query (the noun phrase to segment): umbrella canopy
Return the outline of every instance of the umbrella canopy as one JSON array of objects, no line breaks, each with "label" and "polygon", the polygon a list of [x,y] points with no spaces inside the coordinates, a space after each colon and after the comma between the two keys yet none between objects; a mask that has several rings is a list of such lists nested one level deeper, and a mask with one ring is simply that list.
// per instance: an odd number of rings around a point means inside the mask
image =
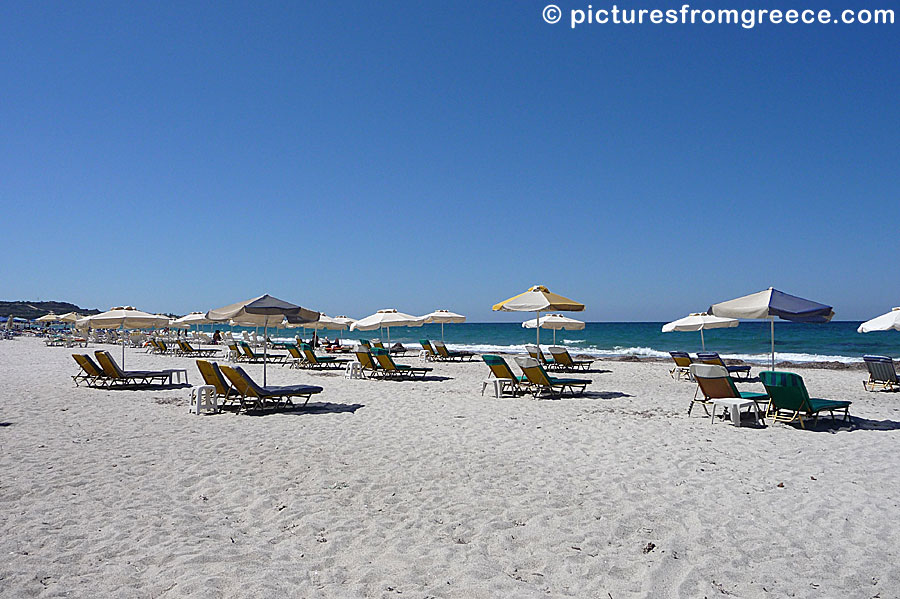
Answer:
[{"label": "umbrella canopy", "polygon": [[492,306],[492,311],[514,311],[537,312],[562,311],[584,311],[585,305],[551,292],[544,286],[538,285],[530,288],[525,292]]},{"label": "umbrella canopy", "polygon": [[771,340],[771,366],[774,371],[775,360],[774,341],[774,321],[776,317],[794,322],[823,323],[829,322],[835,314],[832,307],[785,293],[770,287],[769,289],[710,306],[708,312],[716,316],[731,318],[758,319],[766,319],[770,320]]},{"label": "umbrella canopy", "polygon": [[358,320],[351,318],[344,315],[340,315],[333,318],[334,321],[345,325],[349,327]]},{"label": "umbrella canopy", "polygon": [[207,318],[205,313],[201,312],[192,312],[173,321],[174,324],[181,325],[199,325],[212,323],[213,321]]},{"label": "umbrella canopy", "polygon": [[465,316],[451,312],[445,309],[438,309],[424,316],[425,320],[425,323],[441,323],[442,342],[444,339],[444,323],[464,323],[466,319]]},{"label": "umbrella canopy", "polygon": [[[146,313],[130,306],[115,307],[106,312],[92,316],[86,319],[89,327],[96,329],[132,329],[162,327],[167,326],[169,319],[164,316]],[[123,336],[122,341],[122,366],[125,367],[125,341]]]},{"label": "umbrella canopy", "polygon": [[425,318],[411,315],[399,312],[395,309],[384,309],[378,311],[374,314],[359,320],[350,325],[350,330],[357,330],[366,331],[387,328],[388,332],[388,342],[390,346],[390,327],[421,327],[425,322]]},{"label": "umbrella canopy", "polygon": [[725,318],[711,315],[704,312],[702,313],[692,313],[685,317],[675,321],[665,324],[662,328],[662,332],[685,332],[700,331],[702,348],[705,352],[705,341],[703,332],[705,329],[724,328],[730,328],[739,326],[739,320],[732,318]]},{"label": "umbrella canopy", "polygon": [[320,314],[319,319],[316,321],[304,323],[288,323],[284,326],[291,328],[302,327],[317,330],[321,330],[325,329],[330,330],[342,330],[348,328],[348,325],[338,321],[324,314]]},{"label": "umbrella canopy", "polygon": [[877,331],[897,330],[900,331],[900,307],[894,307],[891,311],[861,324],[857,330],[860,333],[867,333]]},{"label": "umbrella canopy", "polygon": [[[524,292],[497,304],[492,307],[492,311],[513,311],[536,312],[539,320],[541,312],[582,311],[586,308],[583,304],[551,292],[545,287],[541,285],[536,285]],[[538,346],[540,343],[540,327],[535,327]]]},{"label": "umbrella canopy", "polygon": [[74,323],[78,321],[83,316],[75,312],[69,312],[58,317],[60,322]]},{"label": "umbrella canopy", "polygon": [[555,336],[557,330],[582,330],[586,327],[584,322],[566,317],[560,314],[548,314],[539,318],[528,320],[522,323],[522,327],[532,329],[540,327],[540,328],[553,330],[554,340],[554,345],[556,342]]},{"label": "umbrella canopy", "polygon": [[[264,338],[267,337],[267,328],[271,326],[281,326],[285,319],[294,324],[317,321],[320,314],[266,294],[255,298],[226,306],[206,313],[206,318],[212,321],[233,321],[237,324],[249,326],[264,326]],[[267,383],[267,350],[268,344],[264,342],[264,387]]]},{"label": "umbrella canopy", "polygon": [[36,322],[55,322],[59,321],[59,317],[53,313],[49,313],[36,319]]},{"label": "umbrella canopy", "polygon": [[129,329],[164,327],[168,325],[169,320],[167,316],[146,313],[130,306],[116,307],[106,312],[92,316],[87,319],[90,327],[96,329],[114,329],[118,328]]}]

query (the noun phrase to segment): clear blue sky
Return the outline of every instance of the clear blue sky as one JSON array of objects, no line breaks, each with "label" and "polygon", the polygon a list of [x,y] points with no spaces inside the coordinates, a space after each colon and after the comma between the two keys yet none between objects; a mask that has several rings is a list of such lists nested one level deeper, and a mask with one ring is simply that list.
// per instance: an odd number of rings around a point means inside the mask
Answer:
[{"label": "clear blue sky", "polygon": [[[771,286],[835,306],[838,319],[869,318],[900,304],[897,212],[900,193],[899,26],[769,25],[747,31],[735,26],[597,26],[575,29],[541,20],[542,1],[499,2],[102,3],[6,2],[0,8],[0,199],[2,206],[2,299],[66,300],[101,309],[125,303],[147,310],[182,313],[216,307],[266,292],[320,311],[361,317],[386,306],[417,314],[447,307],[477,321],[521,319],[489,312],[492,304],[537,283],[587,304],[587,320],[665,320]],[[891,2],[814,2],[815,8],[894,8]],[[806,7],[788,2],[735,2],[731,6]],[[682,3],[660,0],[645,7],[678,7]],[[564,12],[588,5],[558,1]]]}]

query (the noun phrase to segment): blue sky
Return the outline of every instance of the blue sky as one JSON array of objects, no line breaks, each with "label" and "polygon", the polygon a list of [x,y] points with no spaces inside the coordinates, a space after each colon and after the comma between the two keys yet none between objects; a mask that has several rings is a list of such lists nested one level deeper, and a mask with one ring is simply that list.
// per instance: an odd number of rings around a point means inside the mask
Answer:
[{"label": "blue sky", "polygon": [[[320,311],[361,317],[386,306],[417,314],[443,307],[467,314],[471,321],[518,320],[516,315],[491,314],[490,305],[537,283],[587,304],[587,320],[665,320],[771,286],[835,306],[838,319],[868,319],[900,303],[897,211],[900,183],[898,25],[767,25],[748,31],[732,26],[596,26],[573,29],[541,20],[542,2],[386,2],[184,3],[3,3],[0,16],[0,202],[3,214],[2,299],[59,299],[102,309],[125,303],[150,311],[205,310],[266,292]],[[849,1],[815,3],[816,8],[886,7]],[[791,3],[734,3],[732,7],[804,8]],[[627,6],[671,8],[682,3],[661,1]],[[588,5],[559,1],[563,11]]]}]

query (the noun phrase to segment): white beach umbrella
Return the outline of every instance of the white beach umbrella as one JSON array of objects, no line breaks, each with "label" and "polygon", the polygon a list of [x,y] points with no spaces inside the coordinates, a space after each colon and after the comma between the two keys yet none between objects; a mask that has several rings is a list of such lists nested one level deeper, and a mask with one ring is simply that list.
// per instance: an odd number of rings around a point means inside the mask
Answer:
[{"label": "white beach umbrella", "polygon": [[209,324],[215,321],[206,318],[206,314],[202,312],[193,312],[174,320],[174,323],[181,325],[185,324],[190,326],[193,325]]},{"label": "white beach umbrella", "polygon": [[49,313],[36,319],[36,322],[58,322],[60,317],[53,313]]},{"label": "white beach umbrella", "polygon": [[[582,311],[586,308],[583,304],[551,292],[545,287],[541,285],[536,285],[524,292],[497,304],[492,307],[492,311],[513,311],[536,312],[537,318],[540,319],[541,312]],[[540,345],[540,327],[535,327],[538,347]]]},{"label": "white beach umbrella", "polygon": [[425,320],[425,323],[441,323],[441,338],[444,342],[444,323],[463,323],[467,320],[465,316],[451,312],[445,309],[438,309],[424,316]]},{"label": "white beach umbrella", "polygon": [[584,322],[566,317],[560,314],[547,314],[545,316],[523,322],[521,327],[533,329],[538,327],[540,322],[540,328],[553,330],[554,346],[556,342],[555,334],[557,330],[582,330],[586,327]]},{"label": "white beach umbrella", "polygon": [[390,331],[391,327],[421,327],[425,321],[425,317],[419,317],[399,312],[395,309],[383,309],[350,325],[350,330],[357,330],[366,331],[387,328],[388,334],[388,346],[390,346]]},{"label": "white beach umbrella", "polygon": [[736,327],[740,324],[738,319],[713,316],[703,312],[701,313],[692,313],[685,317],[675,321],[665,324],[662,328],[662,332],[687,332],[700,331],[701,341],[703,351],[705,351],[705,342],[703,330],[707,329]]},{"label": "white beach umbrella", "polygon": [[82,315],[75,312],[68,312],[58,317],[60,322],[73,323],[82,318]]},{"label": "white beach umbrella", "polygon": [[891,311],[861,324],[857,329],[859,333],[867,333],[877,331],[895,330],[900,331],[900,307],[894,307]]},{"label": "white beach umbrella", "polygon": [[[92,316],[87,319],[89,327],[95,329],[134,329],[163,327],[168,324],[168,317],[147,313],[130,306],[112,308],[106,312]],[[123,336],[122,343],[122,367],[125,368],[125,345]]]},{"label": "white beach umbrella", "polygon": [[[264,338],[266,338],[268,327],[280,327],[285,319],[292,323],[312,322],[319,319],[319,313],[284,301],[266,294],[261,296],[233,304],[207,312],[206,316],[210,321],[221,322],[235,321],[233,323],[248,326],[264,326]],[[268,344],[264,342],[264,387],[267,383],[267,350]]]},{"label": "white beach umbrella", "polygon": [[301,327],[305,329],[318,330],[337,330],[341,331],[348,328],[349,325],[345,324],[323,314],[321,314],[318,321],[307,323],[294,324],[288,323],[284,324],[289,328],[294,328]]}]

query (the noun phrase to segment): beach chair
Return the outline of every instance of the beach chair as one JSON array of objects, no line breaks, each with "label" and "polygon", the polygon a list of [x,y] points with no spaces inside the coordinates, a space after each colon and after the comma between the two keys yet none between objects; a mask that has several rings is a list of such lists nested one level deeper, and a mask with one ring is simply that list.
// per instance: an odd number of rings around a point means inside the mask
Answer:
[{"label": "beach chair", "polygon": [[703,364],[718,365],[726,368],[729,374],[734,375],[739,379],[746,380],[750,378],[751,365],[736,365],[730,366],[726,364],[717,352],[697,352],[698,361]]},{"label": "beach chair", "polygon": [[381,368],[369,350],[362,346],[358,346],[355,351],[357,359],[361,366],[361,371],[363,378],[367,378],[367,374],[375,378],[385,378],[387,375]]},{"label": "beach chair", "polygon": [[200,359],[196,359],[196,364],[206,385],[214,386],[217,400],[217,406],[222,407],[227,403],[240,400],[240,395],[236,389],[231,385],[222,373],[217,363]]},{"label": "beach chair", "polygon": [[499,381],[498,395],[502,395],[504,391],[510,391],[515,395],[526,392],[529,383],[525,376],[516,376],[508,364],[502,356],[487,354],[481,356],[483,360],[490,368],[490,373],[488,379],[483,381],[481,393],[483,397],[487,385],[496,384],[494,381]]},{"label": "beach chair", "polygon": [[549,375],[538,360],[530,357],[517,357],[516,361],[529,384],[529,389],[535,398],[539,398],[542,393],[547,393],[551,397],[562,397],[568,393],[569,397],[583,394],[592,381],[588,379],[558,378]]},{"label": "beach chair", "polygon": [[425,354],[425,359],[428,361],[432,361],[439,360],[440,358],[428,339],[420,339],[419,342],[422,347]]},{"label": "beach chair", "polygon": [[845,421],[852,422],[849,412],[850,401],[844,401],[810,398],[801,376],[794,373],[770,371],[764,371],[759,374],[760,379],[765,387],[770,399],[769,416],[775,421],[780,421],[788,423],[799,420],[801,427],[805,428],[804,417],[814,416],[814,424],[817,423],[819,413],[828,411],[835,419],[834,411],[843,411]]},{"label": "beach chair", "polygon": [[398,379],[404,379],[423,378],[434,369],[427,367],[415,367],[407,365],[395,363],[386,349],[372,347],[371,354],[377,362],[379,367],[386,377]]},{"label": "beach chair", "polygon": [[287,358],[287,354],[275,354],[269,353],[267,354],[257,353],[251,348],[249,344],[245,342],[241,342],[239,345],[243,355],[244,361],[251,363],[262,363],[267,358],[269,363],[277,363],[285,361]]},{"label": "beach chair", "polygon": [[372,350],[372,344],[369,340],[365,339],[359,339],[358,341],[360,346],[368,350]]},{"label": "beach chair", "polygon": [[320,369],[338,369],[343,368],[353,360],[346,358],[340,358],[332,356],[317,356],[310,345],[306,343],[301,343],[298,350],[302,353],[304,360],[298,363],[299,365],[307,368]]},{"label": "beach chair", "polygon": [[449,350],[442,341],[434,341],[433,344],[435,350],[440,357],[445,360],[471,360],[477,356],[474,352],[463,350]]},{"label": "beach chair", "polygon": [[187,356],[196,357],[210,357],[216,354],[219,350],[215,349],[195,349],[188,342],[179,340],[178,344],[182,354]]},{"label": "beach chair", "polygon": [[671,351],[669,352],[675,363],[675,366],[671,369],[669,371],[673,379],[678,380],[685,378],[693,381],[690,369],[693,361],[687,352],[679,351]]},{"label": "beach chair", "polygon": [[882,390],[888,390],[892,391],[900,389],[900,383],[893,360],[889,357],[883,356],[866,355],[863,358],[869,373],[869,379],[863,382],[864,388],[868,391],[874,391],[876,386],[880,386]]},{"label": "beach chair", "polygon": [[557,346],[550,346],[549,351],[558,369],[567,371],[580,370],[588,370],[594,360],[574,360],[565,347]]},{"label": "beach chair", "polygon": [[268,408],[294,407],[292,398],[305,399],[301,407],[306,406],[312,395],[322,392],[323,388],[319,386],[302,385],[261,387],[239,366],[233,367],[222,365],[220,369],[239,395],[240,409],[247,411],[255,408],[261,410]]},{"label": "beach chair", "polygon": [[95,355],[99,364],[107,378],[110,379],[111,385],[114,384],[132,386],[158,385],[171,383],[173,374],[178,371],[184,369],[171,369],[156,371],[126,371],[122,370],[112,357],[110,353],[104,350],[97,350]]},{"label": "beach chair", "polygon": [[77,387],[83,382],[89,387],[107,387],[110,381],[103,371],[101,367],[97,365],[89,355],[85,354],[72,354],[74,359],[81,369],[78,374],[71,376]]},{"label": "beach chair", "polygon": [[762,422],[765,414],[767,413],[769,397],[766,393],[750,392],[739,392],[733,380],[725,368],[719,365],[701,364],[691,364],[689,369],[691,378],[698,383],[698,387],[689,406],[688,413],[689,417],[695,404],[701,404],[706,414],[711,415],[707,407],[714,406],[714,399],[739,399],[752,401],[755,405],[757,418]]},{"label": "beach chair", "polygon": [[228,349],[226,355],[226,359],[236,362],[240,362],[245,361],[245,357],[242,351],[241,351],[237,342],[230,342],[226,344]]},{"label": "beach chair", "polygon": [[547,359],[538,345],[526,345],[525,347],[527,352],[532,359],[536,360],[543,365],[551,369],[557,367],[552,358]]}]

